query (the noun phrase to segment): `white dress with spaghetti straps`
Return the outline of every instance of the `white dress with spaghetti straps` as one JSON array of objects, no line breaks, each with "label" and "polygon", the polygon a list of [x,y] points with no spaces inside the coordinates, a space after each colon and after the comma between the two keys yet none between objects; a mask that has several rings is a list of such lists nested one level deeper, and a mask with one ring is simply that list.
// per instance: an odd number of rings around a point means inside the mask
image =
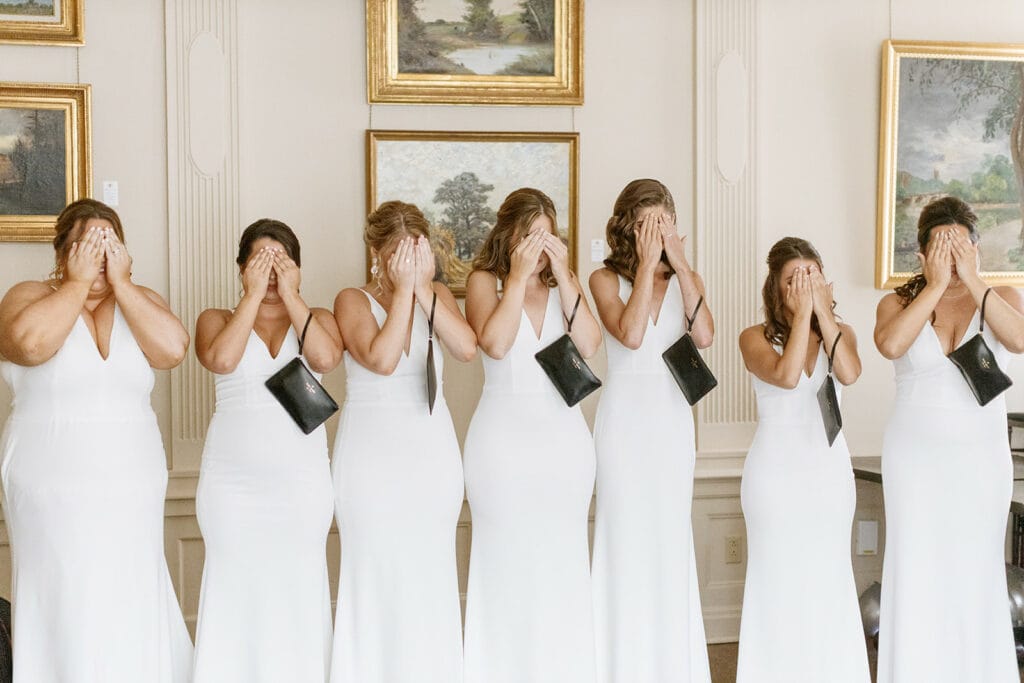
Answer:
[{"label": "white dress with spaghetti straps", "polygon": [[[897,398],[883,438],[882,463],[886,519],[886,540],[882,585],[878,674],[878,683],[1017,683],[1018,677],[1008,601],[1004,557],[1005,534],[1013,481],[1004,395],[981,407],[958,370],[947,357],[931,324],[926,324],[905,354],[894,361]],[[983,335],[1002,369],[1007,368],[1011,355],[987,328]],[[959,344],[977,334],[980,317],[977,312]]]},{"label": "white dress with spaghetti straps", "polygon": [[275,359],[255,331],[251,331],[241,360],[231,373],[216,376],[216,407],[207,433],[196,500],[198,520],[206,548],[196,639],[194,683],[324,683],[328,678],[332,632],[326,542],[333,515],[333,494],[324,425],[305,435],[264,385],[265,380],[298,355],[298,339],[291,326]]},{"label": "white dress with spaghetti straps", "polygon": [[485,387],[468,429],[465,445],[466,484],[473,525],[466,613],[466,652],[465,683],[595,683],[594,641],[588,549],[588,515],[595,477],[594,443],[579,407],[568,408],[533,355],[566,332],[558,288],[551,288],[539,339],[524,310],[513,346],[500,361],[484,355]]},{"label": "white dress with spaghetti straps", "polygon": [[84,320],[79,316],[60,350],[46,362],[30,368],[3,361],[0,369],[13,394],[13,406],[0,442],[3,505],[12,549],[14,683],[186,683],[191,677],[192,647],[170,579],[164,551],[164,503],[167,481],[167,462],[156,417],[149,403],[155,375],[119,309],[115,306],[107,360],[102,358]]},{"label": "white dress with spaghetti straps", "polygon": [[[426,377],[428,321],[418,304],[414,311],[409,354],[403,353],[393,374],[384,377],[361,366],[346,350],[344,359],[347,376],[346,395],[335,443],[332,467],[341,544],[341,570],[331,677],[331,683],[459,683],[462,679],[461,619],[455,548],[456,529],[464,495],[462,468],[456,435],[442,390],[443,357],[438,340],[433,344],[439,387],[432,415],[428,412]],[[378,326],[384,325],[388,313],[365,291]]]},{"label": "white dress with spaghetti straps", "polygon": [[[747,532],[747,569],[743,600],[736,683],[870,683],[868,660],[852,566],[850,540],[856,501],[855,486],[849,453],[842,431],[829,447],[816,394],[827,376],[828,362],[825,350],[820,348],[810,377],[803,370],[796,388],[784,389],[752,376],[759,416],[757,431],[745,461],[741,485],[741,499]],[[841,400],[841,385],[836,381],[836,393]]]},{"label": "white dress with spaghetti straps", "polygon": [[[596,416],[597,486],[593,571],[599,683],[709,683],[710,676],[691,529],[691,506],[695,457],[695,445],[692,412],[661,356],[685,331],[682,296],[675,275],[669,281],[657,323],[649,320],[640,349],[628,349],[609,333],[604,333],[609,366]],[[627,303],[633,289],[627,280],[619,276],[619,298]]]}]

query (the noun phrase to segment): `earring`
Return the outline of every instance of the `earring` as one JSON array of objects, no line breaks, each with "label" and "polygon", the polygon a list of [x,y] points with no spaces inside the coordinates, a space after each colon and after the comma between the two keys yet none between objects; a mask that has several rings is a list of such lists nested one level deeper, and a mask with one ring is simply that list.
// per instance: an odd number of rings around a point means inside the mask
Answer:
[{"label": "earring", "polygon": [[376,277],[378,273],[378,263],[377,258],[375,255],[372,259],[372,264],[370,270],[371,275]]}]

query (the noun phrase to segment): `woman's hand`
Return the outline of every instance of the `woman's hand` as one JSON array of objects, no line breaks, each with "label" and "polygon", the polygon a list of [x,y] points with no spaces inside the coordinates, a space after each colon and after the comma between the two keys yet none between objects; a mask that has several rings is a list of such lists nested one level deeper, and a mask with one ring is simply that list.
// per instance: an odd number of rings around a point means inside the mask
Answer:
[{"label": "woman's hand", "polygon": [[389,260],[387,265],[389,278],[395,291],[403,290],[408,291],[414,290],[416,279],[415,243],[412,237],[405,237],[401,241]]},{"label": "woman's hand", "polygon": [[572,276],[568,261],[568,249],[561,239],[554,234],[545,232],[542,247],[544,253],[548,256],[552,272],[559,286],[567,284],[572,280]]},{"label": "woman's hand", "polygon": [[656,217],[653,213],[649,213],[640,223],[639,227],[634,229],[638,261],[638,269],[648,268],[653,270],[660,260],[664,247],[662,236],[657,224]]},{"label": "woman's hand", "polygon": [[786,290],[785,299],[785,305],[793,312],[794,316],[803,316],[809,318],[813,310],[813,299],[810,282],[810,276],[804,268],[798,267],[792,273],[791,280]]},{"label": "woman's hand", "polygon": [[673,219],[667,214],[659,215],[658,228],[662,238],[663,247],[670,265],[676,273],[684,273],[691,269],[686,257],[684,248],[686,237],[678,235],[676,225]]},{"label": "woman's hand", "polygon": [[69,251],[65,267],[64,276],[67,281],[80,282],[90,285],[95,281],[103,267],[105,251],[101,228],[92,227],[80,239],[73,243]]},{"label": "woman's hand", "polygon": [[115,233],[111,230],[106,230],[103,239],[103,243],[105,259],[105,272],[107,280],[112,286],[122,285],[130,281],[132,260],[123,243],[119,241]]},{"label": "woman's hand", "polygon": [[922,270],[927,284],[945,291],[951,279],[952,253],[951,242],[947,232],[934,231],[929,241],[926,254],[916,253],[922,265]]},{"label": "woman's hand", "polygon": [[415,286],[417,291],[432,291],[432,283],[436,274],[436,259],[429,239],[425,237],[418,237],[414,248],[415,280]]},{"label": "woman's hand", "polygon": [[832,316],[832,312],[834,300],[833,291],[833,283],[826,282],[822,273],[817,266],[810,266],[808,275],[812,301],[812,310],[819,320]]},{"label": "woman's hand", "polygon": [[536,231],[523,237],[512,251],[510,259],[510,268],[509,279],[517,279],[525,282],[535,272],[540,256],[544,250],[545,241],[544,232]]},{"label": "woman's hand", "polygon": [[273,257],[272,266],[277,278],[277,286],[279,295],[283,298],[290,296],[299,296],[301,281],[301,272],[299,267],[284,251],[274,250],[272,253]]},{"label": "woman's hand", "polygon": [[273,269],[274,257],[273,250],[265,247],[250,256],[242,275],[243,292],[245,297],[254,297],[259,302],[266,296],[270,274]]},{"label": "woman's hand", "polygon": [[979,279],[980,275],[978,271],[979,261],[979,255],[978,246],[955,229],[945,234],[950,236],[949,240],[952,258],[959,278],[965,282]]}]

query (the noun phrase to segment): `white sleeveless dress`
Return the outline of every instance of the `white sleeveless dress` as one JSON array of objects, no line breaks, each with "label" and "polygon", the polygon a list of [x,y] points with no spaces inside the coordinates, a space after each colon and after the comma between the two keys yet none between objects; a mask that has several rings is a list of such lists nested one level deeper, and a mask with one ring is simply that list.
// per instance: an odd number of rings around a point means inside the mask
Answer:
[{"label": "white sleeveless dress", "polygon": [[[464,494],[460,455],[454,428],[442,391],[443,355],[435,337],[434,352],[439,387],[432,415],[428,411],[426,386],[427,320],[419,306],[415,306],[410,349],[389,377],[365,369],[346,352],[347,391],[334,448],[333,470],[341,548],[341,571],[331,675],[331,683],[459,683],[462,679],[461,621],[455,547],[456,529]],[[388,313],[365,291],[378,325],[383,326]]]},{"label": "white sleeveless dress", "polygon": [[324,425],[305,436],[263,383],[266,379],[298,355],[298,341],[290,327],[276,359],[253,330],[236,370],[216,377],[216,406],[206,438],[196,502],[198,519],[206,548],[196,639],[194,683],[325,683],[329,673],[331,638],[331,610],[326,558],[326,540],[333,514],[333,494]]},{"label": "white sleeveless dress", "polygon": [[[931,325],[927,323],[906,353],[894,361],[897,388],[894,409],[883,438],[882,463],[886,518],[886,542],[882,581],[878,683],[1017,683],[1018,678],[1009,610],[1004,560],[1005,533],[1012,489],[1012,463],[1008,445],[1005,401],[1002,395],[981,408],[956,367],[948,360]],[[1011,355],[987,329],[983,336],[1004,371]],[[962,338],[968,340],[978,332],[978,313]]]},{"label": "white sleeveless dress", "polygon": [[[599,683],[709,683],[710,675],[691,530],[691,513],[695,452],[692,411],[660,355],[685,332],[682,297],[674,275],[667,288],[657,325],[649,320],[641,347],[633,351],[605,332],[608,370],[597,413],[594,436],[598,462],[593,572]],[[633,288],[625,278],[619,277],[619,298],[627,303]]]},{"label": "white sleeveless dress", "polygon": [[3,506],[13,551],[14,682],[23,683],[187,683],[191,674],[192,646],[171,584],[164,552],[164,504],[167,480],[167,463],[156,418],[149,401],[155,375],[116,305],[108,358],[102,359],[84,321],[79,317],[60,350],[47,362],[31,368],[3,362],[0,369],[13,394],[13,408],[0,441]]},{"label": "white sleeveless dress", "polygon": [[533,355],[566,332],[557,287],[550,289],[540,340],[536,335],[524,310],[513,346],[501,361],[483,355],[486,385],[467,432],[465,447],[466,484],[473,525],[466,612],[466,683],[595,683],[595,660],[588,548],[588,513],[594,485],[595,463],[592,438],[579,407],[568,408]]},{"label": "white sleeveless dress", "polygon": [[[748,553],[736,683],[870,683],[866,646],[851,561],[850,537],[856,502],[855,486],[848,449],[842,432],[829,447],[816,394],[827,376],[828,361],[824,349],[820,349],[810,378],[802,370],[798,386],[788,391],[752,376],[759,416],[758,427],[745,461],[741,485],[741,500],[746,524]],[[837,395],[841,396],[841,385],[836,381]]]}]

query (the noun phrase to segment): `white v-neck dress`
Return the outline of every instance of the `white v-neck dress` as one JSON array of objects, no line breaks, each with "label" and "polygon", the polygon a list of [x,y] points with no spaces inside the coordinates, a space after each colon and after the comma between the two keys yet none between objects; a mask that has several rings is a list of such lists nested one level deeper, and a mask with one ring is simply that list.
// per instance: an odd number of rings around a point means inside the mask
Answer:
[{"label": "white v-neck dress", "polygon": [[251,331],[240,362],[233,372],[216,376],[216,407],[207,433],[196,500],[197,515],[206,551],[197,627],[194,683],[325,683],[329,672],[332,625],[325,545],[333,514],[333,494],[324,425],[305,435],[265,386],[265,380],[298,355],[298,340],[291,326],[275,359],[255,331]]},{"label": "white v-neck dress", "polygon": [[[788,390],[752,377],[759,417],[756,434],[745,461],[741,485],[741,499],[746,526],[748,552],[738,656],[737,683],[870,683],[868,660],[852,566],[850,540],[856,501],[855,487],[849,452],[842,432],[829,447],[816,394],[827,376],[828,360],[820,347],[811,376],[802,371],[797,387]],[[836,381],[837,394],[841,399],[841,385]]]},{"label": "white v-neck dress", "polygon": [[515,341],[502,360],[483,355],[486,385],[467,432],[465,447],[466,487],[473,520],[465,635],[465,683],[594,683],[596,674],[588,549],[588,513],[594,485],[595,461],[592,438],[579,407],[568,408],[533,355],[565,333],[558,287],[550,289],[539,340],[524,310]]},{"label": "white v-neck dress", "polygon": [[[660,355],[684,333],[683,301],[675,275],[668,283],[657,324],[650,320],[639,350],[628,349],[606,331],[608,369],[596,417],[597,485],[593,571],[599,683],[709,683],[710,676],[691,529],[691,512],[695,451],[692,411]],[[633,289],[626,279],[619,276],[619,298],[627,303]]]},{"label": "white v-neck dress", "polygon": [[79,317],[58,353],[34,368],[0,362],[0,371],[13,392],[13,406],[0,442],[3,506],[13,552],[14,683],[188,683],[191,673],[192,647],[170,579],[164,552],[164,504],[167,480],[167,464],[156,417],[149,403],[155,375],[116,305],[107,360],[103,360],[84,321]]},{"label": "white v-neck dress", "polygon": [[[1017,683],[1018,677],[1008,602],[1004,557],[1005,533],[1013,484],[1012,463],[1008,445],[1005,401],[1002,395],[981,408],[955,365],[947,357],[931,324],[926,324],[905,354],[894,361],[896,384],[895,405],[883,438],[882,464],[886,519],[886,536],[880,614],[878,683]],[[1007,368],[1011,355],[987,328],[983,335],[1002,369]],[[977,312],[961,341],[972,338],[980,328]]]},{"label": "white v-neck dress", "polygon": [[[458,442],[443,393],[443,355],[436,338],[433,349],[439,386],[432,414],[428,412],[426,374],[428,324],[420,306],[415,305],[410,348],[391,375],[384,377],[365,368],[344,352],[347,387],[332,463],[341,546],[341,569],[331,676],[331,683],[459,683],[462,679],[461,619],[455,548],[456,530],[464,493]],[[383,326],[388,313],[365,291],[378,326]]]}]

